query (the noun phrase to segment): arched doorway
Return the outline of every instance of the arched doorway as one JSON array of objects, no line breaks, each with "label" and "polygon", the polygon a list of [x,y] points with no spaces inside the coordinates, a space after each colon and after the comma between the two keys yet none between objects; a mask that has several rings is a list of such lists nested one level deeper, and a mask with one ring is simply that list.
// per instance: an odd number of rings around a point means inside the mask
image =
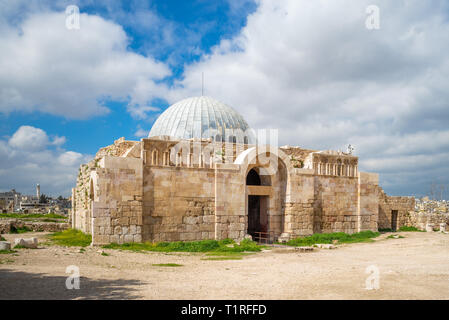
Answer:
[{"label": "arched doorway", "polygon": [[[247,233],[253,237],[253,239],[260,239],[261,235],[267,233],[269,229],[268,220],[268,211],[269,197],[265,195],[248,195],[248,199],[247,203],[248,207],[248,226]],[[248,173],[246,179],[246,186],[256,186],[269,185],[266,177],[261,177],[259,174],[257,169],[253,168]]]}]

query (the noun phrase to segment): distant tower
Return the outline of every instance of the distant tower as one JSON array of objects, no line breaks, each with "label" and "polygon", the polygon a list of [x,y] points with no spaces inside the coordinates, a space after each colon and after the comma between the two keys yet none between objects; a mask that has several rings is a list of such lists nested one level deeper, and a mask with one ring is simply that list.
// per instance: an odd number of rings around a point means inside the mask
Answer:
[{"label": "distant tower", "polygon": [[36,186],[36,195],[39,201],[40,197],[40,186],[38,183]]}]

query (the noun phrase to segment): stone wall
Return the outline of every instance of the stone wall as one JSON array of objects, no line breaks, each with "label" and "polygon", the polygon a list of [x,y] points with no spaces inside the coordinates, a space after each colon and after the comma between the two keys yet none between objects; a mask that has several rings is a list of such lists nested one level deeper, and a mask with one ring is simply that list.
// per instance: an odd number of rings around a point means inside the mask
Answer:
[{"label": "stone wall", "polygon": [[126,141],[123,137],[113,142],[115,143],[100,149],[92,160],[86,164],[81,165],[79,169],[76,185],[72,190],[72,207],[70,221],[71,219],[72,227],[87,233],[92,233],[91,225],[92,226],[91,220],[92,218],[91,187],[90,183],[91,181],[91,172],[95,171],[99,166],[99,161],[106,156],[121,157],[132,147],[140,142],[134,141]]},{"label": "stone wall", "polygon": [[16,229],[25,227],[33,231],[38,232],[57,232],[62,231],[68,229],[70,225],[67,223],[50,222],[32,221],[25,221],[18,219],[0,219],[0,234],[10,233],[12,227],[15,227]]},{"label": "stone wall", "polygon": [[143,191],[143,231],[142,235],[144,241],[175,241],[209,239],[214,239],[215,235],[214,192],[214,169],[185,168],[165,166],[145,166],[144,170]]},{"label": "stone wall", "polygon": [[289,183],[287,183],[287,190],[285,208],[285,219],[283,232],[289,233],[290,235],[294,237],[310,235],[314,233],[315,227],[319,230],[321,227],[321,220],[315,222],[314,208],[315,196],[314,179],[313,170],[305,169],[294,169],[289,176]]},{"label": "stone wall", "polygon": [[314,233],[326,233],[339,232],[352,233],[357,232],[358,224],[358,179],[350,177],[315,176],[315,194],[314,213],[315,217],[314,222]]},{"label": "stone wall", "polygon": [[378,218],[379,206],[378,183],[378,174],[369,173],[363,172],[359,172],[359,176],[358,181],[359,187],[358,191],[359,203],[358,225],[357,232],[365,231],[369,230],[374,231],[378,231]]},{"label": "stone wall", "polygon": [[237,239],[243,239],[247,230],[247,219],[246,212],[247,200],[245,196],[246,192],[245,187],[245,180],[241,174],[239,165],[229,164],[217,164],[215,174],[215,240],[228,238]]},{"label": "stone wall", "polygon": [[378,190],[379,194],[379,198],[378,229],[392,229],[392,211],[395,210],[398,212],[397,225],[397,230],[402,226],[409,225],[409,214],[414,212],[415,204],[415,199],[412,197],[400,197],[390,196],[386,195],[380,186]]},{"label": "stone wall", "polygon": [[105,156],[99,163],[99,168],[92,172],[91,177],[92,221],[92,240],[93,244],[136,242],[142,242],[142,227],[143,223],[142,214],[142,202],[143,196],[142,192],[143,178],[142,179],[143,165],[142,160],[137,158],[130,158]]},{"label": "stone wall", "polygon": [[440,224],[443,223],[449,225],[449,213],[428,213],[424,212],[408,211],[404,216],[402,221],[402,225],[415,227],[421,230],[426,230],[426,224],[433,224],[434,228],[438,229]]}]

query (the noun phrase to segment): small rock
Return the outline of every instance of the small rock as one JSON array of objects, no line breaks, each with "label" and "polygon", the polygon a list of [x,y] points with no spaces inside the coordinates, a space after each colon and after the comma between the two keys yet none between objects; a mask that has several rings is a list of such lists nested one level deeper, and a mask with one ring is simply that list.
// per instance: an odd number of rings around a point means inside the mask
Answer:
[{"label": "small rock", "polygon": [[0,250],[10,250],[11,248],[11,243],[6,241],[0,241]]}]

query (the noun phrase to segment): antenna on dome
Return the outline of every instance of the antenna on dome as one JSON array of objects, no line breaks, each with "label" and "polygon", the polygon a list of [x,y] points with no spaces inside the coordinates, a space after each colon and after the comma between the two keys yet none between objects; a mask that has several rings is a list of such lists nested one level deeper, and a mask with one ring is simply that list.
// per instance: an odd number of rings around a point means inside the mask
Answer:
[{"label": "antenna on dome", "polygon": [[202,92],[201,96],[205,95],[204,94],[204,72],[202,72]]}]

